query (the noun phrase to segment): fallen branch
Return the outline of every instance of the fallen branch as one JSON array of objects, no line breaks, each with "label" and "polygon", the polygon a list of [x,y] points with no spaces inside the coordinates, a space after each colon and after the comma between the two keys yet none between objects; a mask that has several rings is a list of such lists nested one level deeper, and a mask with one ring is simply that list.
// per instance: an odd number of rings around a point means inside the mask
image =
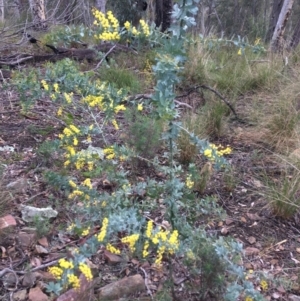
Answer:
[{"label": "fallen branch", "polygon": [[228,100],[223,96],[216,90],[209,86],[205,85],[198,85],[189,90],[188,93],[179,96],[176,98],[181,98],[187,96],[192,92],[199,89],[200,88],[207,89],[216,94],[230,109],[237,119],[239,119],[239,118],[235,110]]},{"label": "fallen branch", "polygon": [[140,271],[141,269],[144,274],[145,278],[145,285],[147,289],[147,293],[151,296],[151,299],[153,299],[153,296],[151,291],[149,287],[149,279],[148,275],[145,270],[141,267],[140,266]]},{"label": "fallen branch", "polygon": [[4,65],[13,66],[17,65],[25,61],[31,60],[34,57],[32,56],[29,56],[21,58],[17,58],[17,60],[13,61],[0,61],[0,64]]},{"label": "fallen branch", "polygon": [[224,101],[224,102],[230,109],[235,116],[237,118],[238,118],[237,114],[234,108],[233,107],[225,97],[221,95],[218,91],[214,89],[209,86],[205,85],[201,85],[200,88],[204,88],[209,90],[217,95],[218,97]]},{"label": "fallen branch", "polygon": [[[152,95],[150,94],[136,94],[138,95],[134,95],[130,97],[129,96],[129,100],[134,100],[147,99],[151,99],[152,97]],[[189,107],[187,108],[193,109],[193,107],[186,103],[181,102],[175,99],[174,101],[177,105],[182,106]]]}]

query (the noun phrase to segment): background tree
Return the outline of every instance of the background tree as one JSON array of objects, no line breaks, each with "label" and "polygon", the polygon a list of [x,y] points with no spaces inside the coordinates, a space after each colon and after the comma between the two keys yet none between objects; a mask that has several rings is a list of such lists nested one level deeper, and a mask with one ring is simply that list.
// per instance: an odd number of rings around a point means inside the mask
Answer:
[{"label": "background tree", "polygon": [[173,5],[173,1],[171,0],[156,0],[155,5],[155,23],[157,27],[161,27],[161,31],[164,32],[170,27],[171,23],[171,14]]},{"label": "background tree", "polygon": [[46,19],[45,12],[45,7],[44,0],[29,0],[30,7],[32,15],[34,29],[45,29],[47,26],[46,22],[45,24]]},{"label": "background tree", "polygon": [[107,12],[106,11],[106,2],[108,1],[104,0],[95,0],[95,7],[103,13]]},{"label": "background tree", "polygon": [[295,0],[285,0],[282,7],[276,26],[272,37],[271,44],[271,49],[272,51],[276,51],[283,48],[283,36],[286,26],[289,17],[291,12],[294,1]]}]

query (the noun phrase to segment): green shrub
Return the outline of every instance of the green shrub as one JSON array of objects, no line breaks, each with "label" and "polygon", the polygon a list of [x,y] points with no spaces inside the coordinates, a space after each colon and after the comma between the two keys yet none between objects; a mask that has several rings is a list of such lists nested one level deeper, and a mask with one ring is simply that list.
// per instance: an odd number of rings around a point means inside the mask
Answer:
[{"label": "green shrub", "polygon": [[119,89],[123,88],[128,90],[133,93],[137,93],[141,91],[140,81],[135,73],[129,70],[118,68],[110,67],[112,68],[104,68],[101,71],[100,77],[102,81],[106,81],[116,86],[115,87]]}]

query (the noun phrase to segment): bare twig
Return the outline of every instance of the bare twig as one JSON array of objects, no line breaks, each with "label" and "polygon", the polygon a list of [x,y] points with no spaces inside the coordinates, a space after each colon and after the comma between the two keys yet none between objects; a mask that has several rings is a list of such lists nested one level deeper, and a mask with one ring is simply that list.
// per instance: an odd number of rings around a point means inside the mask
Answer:
[{"label": "bare twig", "polygon": [[[147,99],[151,99],[152,95],[150,94],[136,94],[138,95],[134,95],[130,97],[129,96],[129,100],[134,100]],[[187,108],[193,109],[193,107],[186,103],[181,102],[175,99],[174,101],[177,105],[182,106],[189,107]]]},{"label": "bare twig", "polygon": [[12,273],[14,276],[16,280],[15,282],[15,286],[14,290],[17,289],[19,280],[17,275],[15,271],[11,269],[7,268],[4,268],[0,273],[0,278],[4,276],[4,275],[8,273]]},{"label": "bare twig", "polygon": [[96,66],[94,69],[91,69],[94,71],[98,69],[101,65],[103,62],[107,57],[115,48],[117,44],[114,44],[104,56]]},{"label": "bare twig", "polygon": [[34,272],[42,269],[56,264],[59,260],[59,259],[52,261],[48,263],[44,264],[34,268],[29,271],[17,271],[14,273],[20,274],[18,275],[23,275],[28,273],[29,272]]},{"label": "bare twig", "polygon": [[147,293],[151,296],[151,299],[153,299],[153,296],[151,291],[149,287],[149,282],[148,284],[149,279],[148,275],[145,270],[141,267],[140,266],[140,270],[144,273],[145,279],[145,285],[147,289]]}]

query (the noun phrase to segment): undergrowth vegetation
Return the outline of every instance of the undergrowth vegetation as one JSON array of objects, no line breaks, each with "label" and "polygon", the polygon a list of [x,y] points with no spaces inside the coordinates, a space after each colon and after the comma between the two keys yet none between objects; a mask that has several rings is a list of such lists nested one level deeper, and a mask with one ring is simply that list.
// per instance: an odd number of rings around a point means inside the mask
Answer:
[{"label": "undergrowth vegetation", "polygon": [[[257,115],[253,120],[258,128],[263,125],[267,130],[265,141],[277,151],[282,151],[282,147],[295,138],[299,122],[296,92],[276,94],[276,83],[284,77],[279,59],[269,57],[259,40],[250,43],[242,39],[230,40],[195,37],[188,37],[177,23],[172,27],[169,39],[141,20],[138,29],[128,22],[121,26],[111,12],[104,15],[94,10],[95,21],[93,31],[75,28],[73,38],[95,39],[99,41],[120,41],[134,38],[134,44],[144,51],[143,60],[136,63],[143,69],[136,72],[119,66],[117,56],[112,66],[106,65],[97,75],[93,71],[83,72],[80,64],[67,59],[46,65],[44,73],[32,69],[25,78],[22,72],[14,74],[13,84],[18,90],[24,111],[29,111],[39,99],[47,99],[55,107],[56,117],[62,125],[61,133],[52,141],[47,140],[38,148],[38,155],[44,158],[46,167],[52,159],[57,163],[55,171],[47,171],[43,174],[45,182],[60,193],[60,202],[66,204],[75,219],[68,224],[66,232],[78,238],[84,237],[86,242],[81,246],[70,250],[71,258],[59,260],[58,265],[48,269],[58,281],[47,284],[48,291],[58,295],[69,287],[79,288],[80,284],[79,275],[83,273],[89,282],[94,277],[86,261],[101,248],[127,258],[136,258],[142,262],[147,261],[159,270],[168,262],[170,269],[175,259],[184,258],[181,264],[188,268],[190,274],[187,289],[196,294],[196,300],[205,300],[208,290],[220,300],[235,300],[242,298],[249,300],[263,300],[261,294],[245,276],[245,272],[241,264],[242,245],[234,240],[206,234],[204,226],[198,226],[197,221],[206,219],[208,215],[217,220],[226,216],[215,197],[205,197],[205,191],[215,171],[223,175],[228,190],[234,189],[235,183],[234,175],[226,158],[232,151],[230,146],[210,142],[217,141],[230,131],[229,121],[232,117],[231,110],[223,100],[226,96],[234,107],[239,107],[239,98],[243,93],[274,89],[274,99],[270,100],[271,105],[267,110],[273,114],[269,121]],[[298,196],[300,176],[298,171],[289,176],[285,176],[274,185],[269,181],[268,194],[275,213],[282,216],[290,216],[298,210],[294,203]],[[175,102],[179,89],[198,86],[195,92],[201,101],[192,110]],[[157,300],[169,300],[175,292],[171,276],[165,289],[156,296]],[[143,91],[152,84],[150,97],[135,98],[129,96]],[[180,21],[184,23],[194,11],[182,5],[182,13]],[[54,32],[44,39],[54,42]],[[159,217],[154,216],[158,210],[162,211]],[[206,90],[204,86],[211,86],[212,90]],[[287,82],[287,91],[292,88]],[[65,34],[59,29],[58,34]]]}]

